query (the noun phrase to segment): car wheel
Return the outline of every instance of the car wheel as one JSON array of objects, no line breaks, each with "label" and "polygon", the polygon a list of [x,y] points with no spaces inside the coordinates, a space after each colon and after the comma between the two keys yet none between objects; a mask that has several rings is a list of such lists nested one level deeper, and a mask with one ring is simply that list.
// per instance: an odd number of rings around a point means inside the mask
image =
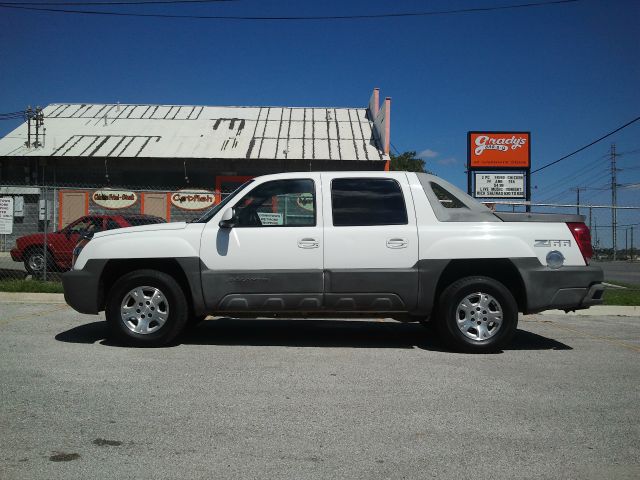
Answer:
[{"label": "car wheel", "polygon": [[505,347],[512,339],[517,327],[518,315],[518,309],[516,301],[510,291],[501,283],[488,277],[475,276],[461,279],[448,286],[441,295],[438,304],[437,327],[442,338],[455,349],[472,353],[483,353],[496,351]]},{"label": "car wheel", "polygon": [[107,320],[116,338],[130,345],[151,347],[166,345],[174,340],[182,331],[186,325],[189,314],[189,309],[186,297],[183,290],[173,277],[165,273],[153,270],[138,270],[125,275],[116,281],[108,294],[105,311]]},{"label": "car wheel", "polygon": [[36,248],[38,249],[33,249],[28,252],[24,260],[24,265],[27,272],[33,276],[42,274],[46,265],[50,271],[53,263],[51,257],[49,253],[47,253],[45,261],[45,254],[42,248]]}]

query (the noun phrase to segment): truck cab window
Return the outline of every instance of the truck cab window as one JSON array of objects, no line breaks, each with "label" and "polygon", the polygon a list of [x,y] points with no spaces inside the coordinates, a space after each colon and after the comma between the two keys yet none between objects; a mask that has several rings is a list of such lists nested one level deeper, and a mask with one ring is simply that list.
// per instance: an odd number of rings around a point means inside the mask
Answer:
[{"label": "truck cab window", "polygon": [[404,197],[399,184],[396,180],[379,178],[335,178],[331,184],[331,193],[333,222],[333,226],[362,226],[385,225],[406,225],[408,220]]},{"label": "truck cab window", "polygon": [[239,227],[315,226],[316,222],[315,201],[315,191],[314,182],[309,179],[290,179],[266,182],[256,187],[239,200],[235,207]]}]

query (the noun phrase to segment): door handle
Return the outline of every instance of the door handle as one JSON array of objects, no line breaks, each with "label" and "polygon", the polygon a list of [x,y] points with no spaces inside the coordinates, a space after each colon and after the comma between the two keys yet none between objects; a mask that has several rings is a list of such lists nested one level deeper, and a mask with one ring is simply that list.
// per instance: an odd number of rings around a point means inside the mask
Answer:
[{"label": "door handle", "polygon": [[387,240],[386,245],[389,248],[395,249],[406,248],[408,243],[405,239],[401,238],[392,238]]},{"label": "door handle", "polygon": [[310,249],[319,247],[319,243],[316,239],[312,238],[304,238],[299,240],[298,241],[297,243],[299,248]]}]

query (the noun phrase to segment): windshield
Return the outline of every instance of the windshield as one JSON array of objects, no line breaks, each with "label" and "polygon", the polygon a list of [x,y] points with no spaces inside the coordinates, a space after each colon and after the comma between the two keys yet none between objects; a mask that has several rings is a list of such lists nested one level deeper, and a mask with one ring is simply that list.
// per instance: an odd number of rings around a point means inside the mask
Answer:
[{"label": "windshield", "polygon": [[231,193],[226,196],[221,202],[206,212],[200,217],[192,221],[191,223],[206,223],[214,216],[236,196],[242,190],[254,180],[249,180],[243,184],[236,189]]}]

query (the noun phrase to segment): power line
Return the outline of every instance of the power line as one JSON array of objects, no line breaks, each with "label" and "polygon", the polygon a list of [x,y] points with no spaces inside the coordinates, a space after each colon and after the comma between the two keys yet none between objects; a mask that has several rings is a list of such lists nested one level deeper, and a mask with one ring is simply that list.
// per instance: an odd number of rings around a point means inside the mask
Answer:
[{"label": "power line", "polygon": [[35,6],[44,6],[48,7],[55,6],[108,6],[151,5],[191,4],[214,3],[236,1],[238,0],[144,0],[134,1],[124,0],[122,1],[107,1],[85,2],[0,2],[4,5]]},{"label": "power line", "polygon": [[0,120],[9,120],[20,119],[25,118],[25,111],[18,111],[14,112],[0,113]]},{"label": "power line", "polygon": [[[630,227],[640,225],[640,223],[632,223],[630,224],[620,224],[616,226],[620,228],[626,227]],[[612,225],[599,225],[591,227],[591,229],[610,228],[612,228]]]},{"label": "power line", "polygon": [[608,137],[627,127],[636,122],[640,120],[640,116],[610,132],[586,145],[578,149],[571,153],[564,156],[559,159],[549,163],[537,169],[532,171],[531,174],[538,172],[548,167],[558,163],[578,153]]},{"label": "power line", "polygon": [[595,167],[606,167],[608,172],[608,167],[603,162],[603,157],[599,157],[583,164],[578,172],[573,172],[561,177],[547,185],[546,186],[544,191],[548,193],[560,187],[566,187],[568,181],[576,181],[576,179],[588,174],[593,175]]},{"label": "power line", "polygon": [[156,5],[200,3],[211,3],[235,1],[238,0],[146,0],[132,1],[124,0],[122,1],[107,1],[85,2],[0,2],[4,5],[53,6],[108,6],[131,5]]},{"label": "power line", "polygon": [[310,21],[333,20],[353,20],[408,17],[420,17],[466,13],[476,13],[537,7],[575,3],[582,0],[552,0],[547,2],[515,4],[502,6],[480,7],[450,10],[441,10],[417,12],[388,13],[382,14],[344,15],[309,16],[236,16],[202,15],[154,14],[117,12],[113,11],[100,11],[65,9],[49,8],[41,7],[18,5],[14,3],[6,3],[0,2],[0,8],[18,9],[23,10],[75,14],[100,15],[131,17],[190,19],[247,21]]}]

